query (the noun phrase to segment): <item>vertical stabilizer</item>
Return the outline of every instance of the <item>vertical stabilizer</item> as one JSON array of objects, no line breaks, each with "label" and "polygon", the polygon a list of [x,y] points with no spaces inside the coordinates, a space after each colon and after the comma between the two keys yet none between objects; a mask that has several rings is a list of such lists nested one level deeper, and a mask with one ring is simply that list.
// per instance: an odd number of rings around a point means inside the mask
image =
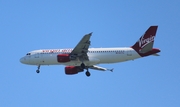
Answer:
[{"label": "vertical stabilizer", "polygon": [[150,26],[148,29],[140,38],[132,47],[139,55],[143,56],[147,56],[151,54],[152,54],[152,50],[154,54],[154,51],[156,50],[156,54],[158,50],[160,53],[160,51],[161,50],[157,49],[153,49],[154,39],[156,35],[156,33],[158,26]]}]

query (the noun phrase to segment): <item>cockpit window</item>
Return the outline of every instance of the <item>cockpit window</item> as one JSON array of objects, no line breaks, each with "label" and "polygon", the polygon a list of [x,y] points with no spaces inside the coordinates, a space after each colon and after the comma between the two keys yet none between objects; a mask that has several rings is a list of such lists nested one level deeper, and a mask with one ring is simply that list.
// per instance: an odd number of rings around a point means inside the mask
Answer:
[{"label": "cockpit window", "polygon": [[27,53],[26,55],[31,55],[31,53]]}]

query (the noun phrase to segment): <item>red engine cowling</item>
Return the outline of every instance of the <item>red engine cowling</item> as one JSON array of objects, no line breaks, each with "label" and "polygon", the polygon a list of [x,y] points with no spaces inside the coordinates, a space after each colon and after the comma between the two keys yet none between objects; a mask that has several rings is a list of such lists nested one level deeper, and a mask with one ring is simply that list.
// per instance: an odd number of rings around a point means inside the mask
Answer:
[{"label": "red engine cowling", "polygon": [[65,69],[65,74],[70,75],[77,74],[78,72],[82,72],[83,70],[79,68],[81,67],[71,66],[66,66]]},{"label": "red engine cowling", "polygon": [[64,62],[69,62],[70,61],[69,54],[61,54],[57,55],[57,61],[61,63]]}]

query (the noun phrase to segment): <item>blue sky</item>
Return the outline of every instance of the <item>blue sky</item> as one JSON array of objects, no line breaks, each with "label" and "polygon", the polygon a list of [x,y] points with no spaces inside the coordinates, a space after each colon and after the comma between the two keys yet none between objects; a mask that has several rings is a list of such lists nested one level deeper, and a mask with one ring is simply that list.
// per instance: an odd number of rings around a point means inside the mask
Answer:
[{"label": "blue sky", "polygon": [[[40,107],[38,106],[46,107],[61,107],[59,106],[68,107],[111,107],[180,107],[180,71],[179,67],[180,62],[179,57],[180,52],[178,47],[180,46],[179,38],[180,30],[180,16],[179,12],[180,8],[180,2],[177,0],[166,1],[158,0],[147,1],[141,0],[133,1],[125,0],[127,1],[114,0],[108,1],[92,0],[82,1],[78,0],[66,1],[33,0],[29,1],[19,0],[0,0],[0,39],[1,43],[0,47],[1,51],[0,92],[0,107]],[[154,46],[161,49],[160,57],[156,57],[152,56],[127,62],[105,65],[100,65],[103,67],[110,68],[114,68],[114,72],[103,72],[91,70],[91,77],[87,78],[84,73],[80,73],[77,75],[69,76],[64,74],[64,66],[41,66],[41,74],[36,74],[36,66],[23,65],[18,60],[28,52],[36,49],[55,48],[72,48],[77,44],[84,34],[93,32],[93,35],[91,39],[91,47],[120,47],[133,45],[146,30],[150,25],[159,25]]]}]

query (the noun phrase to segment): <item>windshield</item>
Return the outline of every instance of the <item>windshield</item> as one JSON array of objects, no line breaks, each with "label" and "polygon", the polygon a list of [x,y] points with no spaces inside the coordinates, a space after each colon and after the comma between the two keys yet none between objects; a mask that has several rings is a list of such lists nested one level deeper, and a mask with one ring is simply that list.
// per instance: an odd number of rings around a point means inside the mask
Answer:
[{"label": "windshield", "polygon": [[26,55],[31,55],[31,53],[27,53]]}]

